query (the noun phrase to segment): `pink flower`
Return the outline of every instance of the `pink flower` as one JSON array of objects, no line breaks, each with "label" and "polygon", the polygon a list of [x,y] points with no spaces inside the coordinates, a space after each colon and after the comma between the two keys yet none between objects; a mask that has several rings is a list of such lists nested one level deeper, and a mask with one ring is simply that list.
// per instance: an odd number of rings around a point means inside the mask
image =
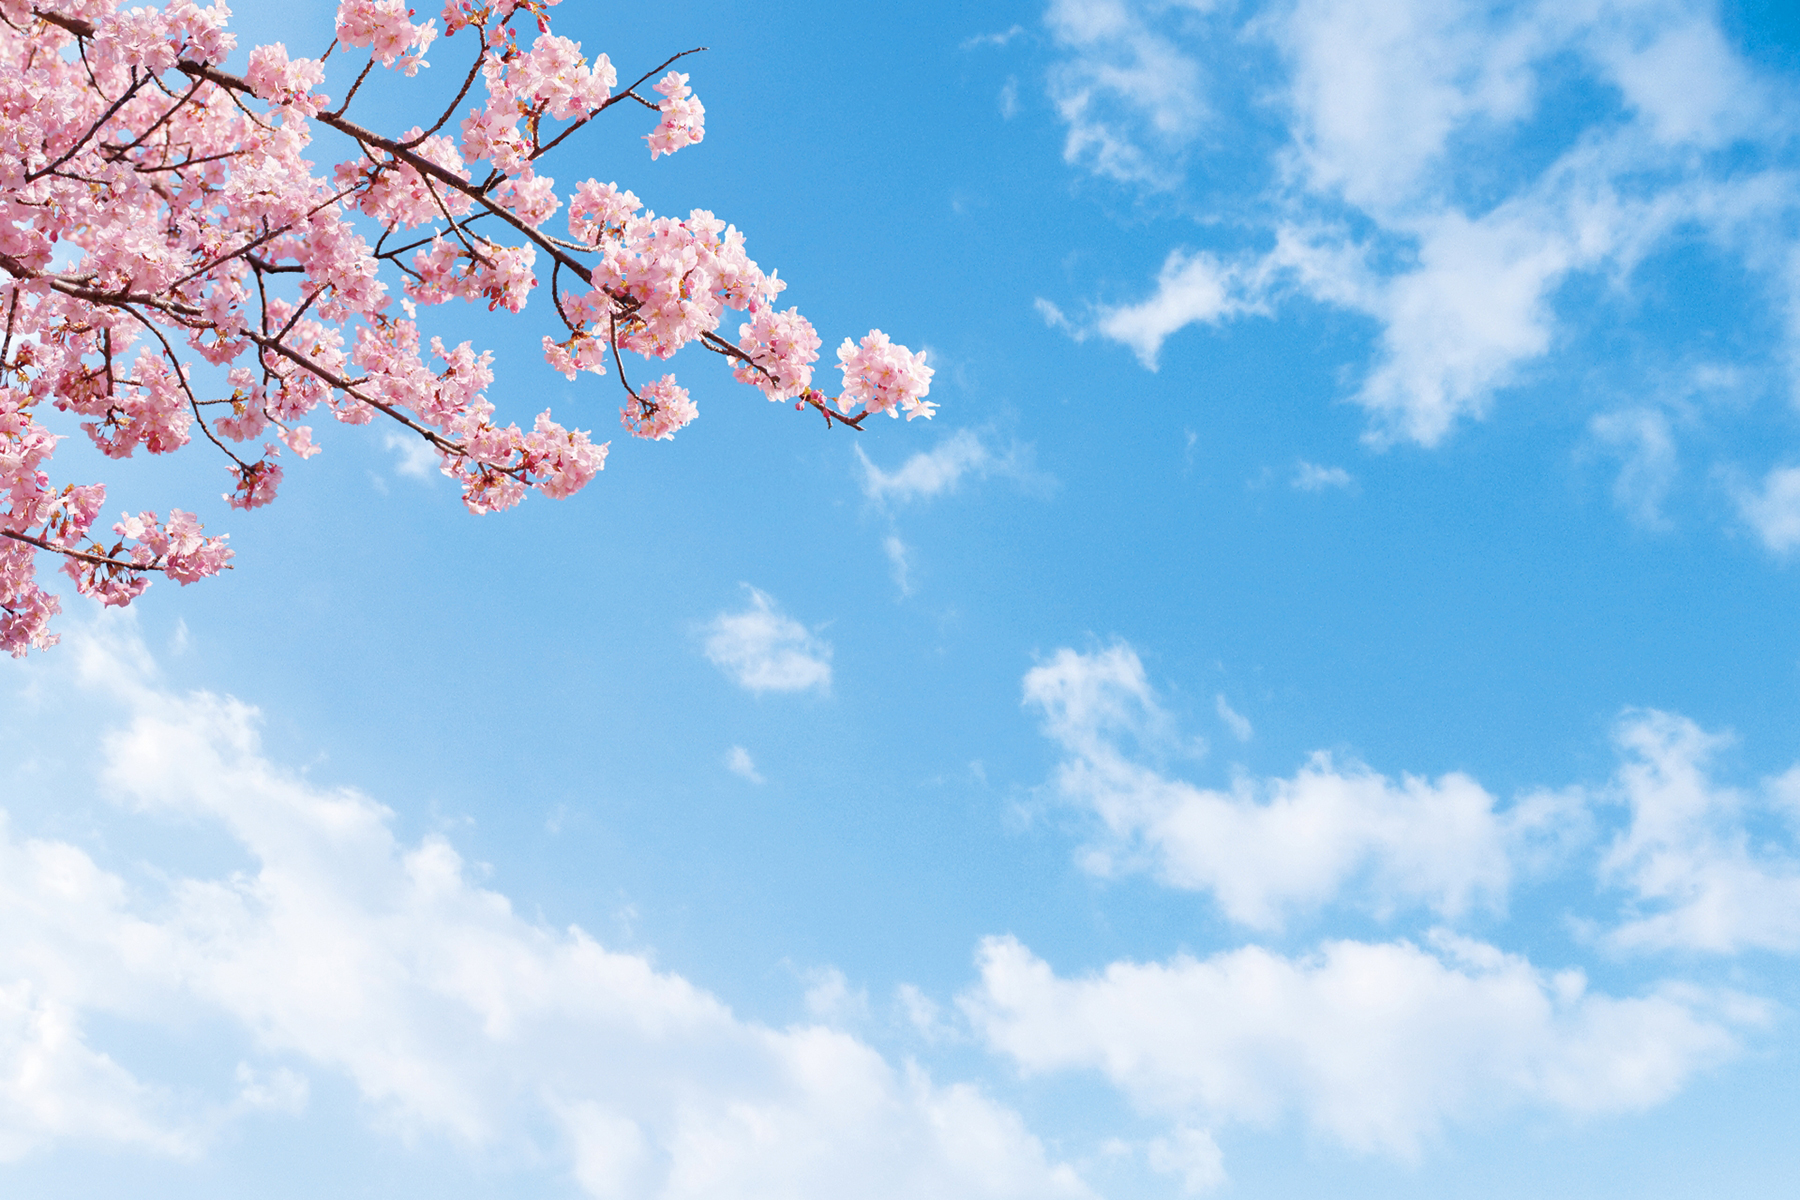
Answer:
[{"label": "pink flower", "polygon": [[415,27],[410,21],[411,13],[404,0],[341,0],[337,18],[337,35],[342,44],[354,47],[371,46],[373,55],[389,67],[398,62],[410,77],[422,63],[422,55],[437,35],[435,23],[429,20]]},{"label": "pink flower", "polygon": [[750,363],[735,361],[733,372],[735,379],[758,386],[772,401],[796,397],[810,387],[813,372],[810,364],[817,360],[821,341],[811,324],[794,308],[778,313],[766,308],[755,314],[751,322],[741,325],[738,347],[749,356]]},{"label": "pink flower", "polygon": [[271,458],[279,452],[274,445],[265,443],[266,457],[241,468],[233,464],[228,468],[238,477],[233,492],[223,496],[232,507],[248,510],[268,504],[274,500],[283,474],[281,466]]},{"label": "pink flower", "polygon": [[642,204],[632,192],[619,190],[616,184],[589,179],[579,184],[569,206],[569,227],[572,238],[592,246],[605,238],[617,238],[623,233],[626,223],[634,217]]},{"label": "pink flower", "polygon": [[685,146],[699,143],[704,137],[704,108],[688,87],[688,75],[671,70],[655,85],[654,90],[665,97],[659,107],[663,115],[658,127],[645,138],[650,147],[653,161],[662,154],[671,154]]},{"label": "pink flower", "polygon": [[[472,512],[507,509],[532,489],[560,499],[600,472],[609,449],[541,414],[528,431],[495,416],[493,354],[420,332],[419,308],[458,299],[520,313],[538,287],[536,237],[566,201],[572,243],[558,248],[557,332],[541,339],[546,362],[567,376],[606,373],[608,359],[628,351],[663,360],[698,342],[730,350],[719,330],[727,311],[743,312],[732,371],[773,399],[809,396],[821,338],[798,311],[774,309],[785,283],[748,256],[744,234],[707,209],[659,217],[616,183],[585,180],[566,196],[536,167],[536,149],[610,100],[618,79],[610,60],[548,30],[549,0],[448,0],[441,16],[451,34],[476,25],[478,68],[461,129],[393,131],[364,97],[356,117],[378,134],[315,169],[312,128],[329,121],[321,60],[291,57],[285,43],[252,47],[241,80],[217,81],[234,46],[224,3],[37,0],[38,6],[95,26],[80,42],[56,22],[32,22],[30,0],[0,0],[0,190],[17,211],[0,223],[0,249],[14,278],[8,357],[0,388],[0,528],[30,539],[0,538],[0,647],[15,655],[52,644],[57,599],[38,586],[37,556],[58,553],[78,589],[108,605],[128,604],[163,570],[184,584],[226,568],[231,552],[183,510],[124,517],[111,549],[90,540],[106,489],[51,481],[58,439],[36,417],[62,412],[110,459],[217,444],[234,455],[231,505],[245,509],[273,502],[283,479],[279,446],[301,461],[315,454],[316,409],[349,426],[391,418],[424,432]],[[928,416],[924,360],[876,335],[844,353],[846,406]],[[413,74],[438,32],[400,0],[339,0],[338,45],[369,48],[371,59]],[[698,416],[690,393],[667,374],[632,396],[620,416],[635,437],[666,440]],[[704,139],[704,110],[680,71],[657,81],[659,124],[647,138],[653,159]],[[191,367],[196,357],[226,373],[229,395]],[[244,464],[229,446],[262,442],[264,455]],[[78,287],[51,287],[35,277],[52,271]],[[527,48],[520,38],[528,14],[540,28]]]},{"label": "pink flower", "polygon": [[260,98],[282,107],[291,107],[309,116],[316,115],[327,101],[326,97],[313,94],[312,90],[324,80],[323,64],[311,59],[289,60],[285,44],[275,43],[254,48],[251,53],[246,78]]},{"label": "pink flower", "polygon": [[582,488],[602,469],[609,450],[609,444],[593,445],[585,431],[566,431],[545,412],[537,417],[532,433],[524,437],[524,465],[528,472],[537,477],[536,488],[554,499],[566,498]]},{"label": "pink flower", "polygon": [[635,437],[651,440],[666,440],[672,438],[675,432],[697,418],[698,412],[687,391],[677,385],[673,375],[664,375],[661,379],[643,386],[621,411],[621,423]]},{"label": "pink flower", "polygon": [[933,416],[936,406],[921,399],[928,392],[933,370],[925,365],[925,352],[914,354],[905,347],[892,343],[880,330],[873,330],[857,345],[847,338],[839,349],[838,356],[844,376],[844,390],[838,401],[840,410],[849,415],[861,404],[870,413],[887,412],[897,418],[903,410],[908,419]]}]

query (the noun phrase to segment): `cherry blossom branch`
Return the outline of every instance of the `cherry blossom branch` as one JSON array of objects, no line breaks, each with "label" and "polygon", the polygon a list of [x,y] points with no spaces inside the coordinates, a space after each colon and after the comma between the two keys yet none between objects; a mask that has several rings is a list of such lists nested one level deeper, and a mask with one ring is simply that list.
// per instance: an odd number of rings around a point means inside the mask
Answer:
[{"label": "cherry blossom branch", "polygon": [[[122,606],[142,592],[153,569],[185,583],[220,570],[230,551],[187,511],[124,518],[119,546],[79,548],[104,502],[103,484],[50,488],[48,466],[59,437],[39,422],[40,404],[87,419],[81,427],[109,458],[173,451],[204,438],[235,463],[237,508],[271,501],[283,474],[273,450],[253,462],[232,448],[272,426],[300,459],[318,451],[303,415],[322,410],[353,426],[380,414],[425,438],[476,513],[512,507],[532,487],[555,499],[573,495],[603,468],[608,448],[540,413],[529,430],[494,417],[492,353],[429,338],[441,366],[426,366],[417,303],[483,299],[517,313],[545,278],[564,341],[543,337],[545,359],[558,371],[603,373],[609,351],[629,402],[620,419],[634,437],[666,439],[696,418],[697,406],[672,374],[631,385],[622,352],[657,360],[693,344],[722,356],[736,379],[856,429],[874,412],[930,416],[925,361],[876,332],[837,351],[845,390],[836,400],[810,386],[821,338],[798,310],[773,308],[784,283],[746,256],[743,236],[706,212],[659,218],[616,184],[585,179],[568,198],[568,235],[542,227],[565,201],[534,166],[608,108],[629,100],[661,116],[647,141],[652,160],[703,140],[705,112],[676,65],[705,47],[680,51],[619,91],[611,62],[551,33],[543,4],[524,0],[499,8],[455,2],[444,10],[449,30],[477,29],[480,44],[451,101],[427,127],[388,137],[346,115],[378,63],[414,74],[434,33],[393,0],[339,0],[339,33],[321,59],[290,59],[281,44],[254,47],[242,75],[222,69],[231,44],[222,7],[123,7],[133,0],[48,0],[23,24],[30,0],[0,0],[0,62],[57,121],[19,126],[26,140],[0,167],[18,217],[0,256],[0,287],[10,291],[0,349],[0,496],[12,495],[13,514],[0,559],[0,648],[16,654],[49,645],[56,598],[36,584],[33,549],[61,554],[82,593]],[[316,90],[339,44],[370,49],[337,107]],[[229,398],[200,400],[181,342],[229,375]],[[355,147],[320,174],[300,153],[326,128]],[[486,73],[486,102],[456,136],[443,133]],[[735,346],[718,329],[729,308],[747,314]],[[534,14],[542,36],[524,50],[514,18]],[[388,311],[393,274],[400,276],[404,320]],[[268,276],[290,272],[303,280],[278,292]],[[660,103],[638,92],[655,77]],[[376,226],[371,250],[358,212]]]},{"label": "cherry blossom branch", "polygon": [[529,157],[533,161],[552,150],[564,140],[612,105],[628,97],[654,110],[659,108],[636,94],[634,89],[685,56],[707,51],[709,47],[702,46],[679,52],[644,74],[622,91],[616,93],[603,102],[589,114],[577,120],[550,142],[535,150]]},{"label": "cherry blossom branch", "polygon": [[[82,551],[62,545],[19,531],[0,528],[0,536],[92,565],[131,572],[149,571],[166,572],[167,567],[159,562],[140,563]],[[228,563],[221,569],[232,569]]]},{"label": "cherry blossom branch", "polygon": [[155,121],[130,143],[118,147],[102,146],[103,151],[116,151],[120,159],[126,153],[140,145],[156,131],[169,121],[184,105],[191,101],[205,81],[196,80],[186,93],[182,96]]},{"label": "cherry blossom branch", "polygon": [[36,172],[28,173],[25,178],[26,185],[54,172],[78,154],[81,150],[141,88],[145,81],[137,76],[134,68],[133,83],[90,127],[65,153],[53,162]]},{"label": "cherry blossom branch", "polygon": [[[240,336],[262,348],[282,356],[334,388],[397,421],[447,453],[462,457],[468,456],[468,447],[445,437],[413,419],[401,410],[363,392],[355,381],[348,380],[289,347],[279,339],[244,330]],[[173,318],[198,315],[199,309],[160,300],[153,296],[125,292],[109,293],[71,284],[60,277],[31,272],[9,256],[0,253],[0,265],[15,273],[24,272],[22,277],[46,280],[62,294],[119,309],[131,316],[167,345],[166,341],[148,320],[130,306],[135,304],[165,312]],[[208,437],[242,466],[242,461],[207,431]],[[513,475],[518,468],[495,467],[494,469]],[[199,328],[214,328],[210,324]]]}]

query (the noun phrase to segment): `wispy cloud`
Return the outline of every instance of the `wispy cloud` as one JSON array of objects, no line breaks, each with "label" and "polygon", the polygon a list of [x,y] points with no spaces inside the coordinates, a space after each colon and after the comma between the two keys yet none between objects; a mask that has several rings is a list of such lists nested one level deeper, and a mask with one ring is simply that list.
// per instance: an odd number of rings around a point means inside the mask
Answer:
[{"label": "wispy cloud", "polygon": [[758,770],[750,753],[742,746],[734,745],[729,748],[725,757],[725,764],[728,770],[753,784],[763,784],[765,780]]},{"label": "wispy cloud", "polygon": [[[1629,808],[1631,821],[1610,846],[1602,862],[1602,877],[1631,894],[1631,912],[1606,938],[1614,948],[1652,951],[1672,948],[1728,954],[1752,947],[1789,952],[1800,950],[1800,840],[1800,765],[1748,795],[1708,778],[1711,757],[1731,739],[1704,731],[1689,719],[1662,711],[1629,713],[1614,734],[1625,759],[1608,793]],[[1751,821],[1772,816],[1788,825],[1787,836],[1750,837]]]},{"label": "wispy cloud", "polygon": [[965,51],[986,46],[1001,48],[1025,32],[1023,25],[1014,24],[1005,31],[976,35],[964,40],[959,48]]},{"label": "wispy cloud", "polygon": [[1677,446],[1667,417],[1659,410],[1642,408],[1600,414],[1591,420],[1588,428],[1597,441],[1614,453],[1621,462],[1612,490],[1615,504],[1637,523],[1647,528],[1661,528],[1667,525],[1662,506],[1679,470]]},{"label": "wispy cloud", "polygon": [[[1736,151],[1753,146],[1779,159],[1794,127],[1792,99],[1732,48],[1711,10],[1685,4],[1602,7],[1580,16],[1558,5],[1479,6],[1340,0],[1211,8],[1140,0],[1052,0],[1045,16],[1063,56],[1048,88],[1067,127],[1066,157],[1093,172],[1160,190],[1178,184],[1188,155],[1240,144],[1203,99],[1209,73],[1265,95],[1286,136],[1271,144],[1264,171],[1231,171],[1252,181],[1228,201],[1253,217],[1235,249],[1171,253],[1146,299],[1104,310],[1093,330],[1128,347],[1152,369],[1174,331],[1273,312],[1297,296],[1372,317],[1380,332],[1352,397],[1370,413],[1370,440],[1437,444],[1461,422],[1485,416],[1495,397],[1553,351],[1566,324],[1558,296],[1575,276],[1602,275],[1625,297],[1639,264],[1672,238],[1697,228],[1800,313],[1800,258],[1790,226],[1798,201],[1780,168],[1758,166]],[[1492,165],[1532,128],[1553,85],[1572,69],[1617,104],[1595,103],[1562,152],[1497,184]],[[1051,324],[1085,334],[1055,306],[1038,305]],[[1787,351],[1800,380],[1800,333]]]},{"label": "wispy cloud", "polygon": [[1230,705],[1222,692],[1215,695],[1215,712],[1236,740],[1243,742],[1249,742],[1253,736],[1253,728],[1251,722]]},{"label": "wispy cloud", "polygon": [[1048,480],[1030,466],[1030,448],[1015,444],[999,455],[973,430],[960,430],[943,439],[935,448],[912,455],[893,471],[884,471],[870,460],[859,445],[854,448],[863,471],[863,493],[874,501],[904,503],[954,492],[965,478],[983,479],[998,475],[1041,486]]},{"label": "wispy cloud", "polygon": [[1779,555],[1789,554],[1800,545],[1800,466],[1771,469],[1758,489],[1739,489],[1736,498],[1741,515],[1757,534],[1770,552]]},{"label": "wispy cloud", "polygon": [[1162,345],[1173,332],[1192,324],[1214,325],[1245,312],[1265,311],[1259,295],[1264,285],[1256,276],[1260,268],[1226,264],[1208,253],[1190,255],[1178,250],[1171,253],[1163,264],[1154,294],[1137,304],[1103,309],[1095,326],[1102,335],[1131,347],[1144,367],[1155,371]]},{"label": "wispy cloud", "polygon": [[1076,342],[1084,341],[1088,335],[1088,330],[1071,320],[1058,305],[1042,296],[1034,299],[1034,307],[1046,324],[1065,333]]},{"label": "wispy cloud", "polygon": [[746,584],[751,599],[748,609],[720,614],[707,625],[704,647],[708,659],[738,685],[754,693],[829,690],[832,674],[831,665],[832,647],[785,614],[768,594]]},{"label": "wispy cloud", "polygon": [[1326,467],[1300,459],[1291,482],[1293,487],[1301,491],[1317,492],[1332,488],[1350,488],[1354,483],[1354,479],[1346,469],[1339,467]]},{"label": "wispy cloud", "polygon": [[383,435],[383,447],[396,456],[395,470],[399,474],[425,482],[429,482],[440,473],[440,458],[421,437],[411,434],[388,433]]},{"label": "wispy cloud", "polygon": [[890,563],[893,579],[902,596],[912,595],[910,556],[908,547],[900,537],[891,534],[884,539],[883,546]]},{"label": "wispy cloud", "polygon": [[1052,0],[1045,19],[1057,44],[1067,52],[1050,74],[1050,96],[1068,127],[1064,158],[1119,180],[1159,187],[1172,186],[1181,176],[1175,165],[1207,116],[1199,62],[1172,37],[1145,19],[1137,5],[1120,0]]},{"label": "wispy cloud", "polygon": [[[1169,886],[1211,893],[1228,919],[1255,929],[1281,929],[1293,915],[1340,904],[1384,914],[1421,906],[1442,917],[1503,909],[1518,861],[1585,831],[1586,814],[1564,796],[1537,795],[1504,807],[1472,778],[1454,771],[1433,781],[1409,775],[1394,780],[1355,762],[1316,752],[1290,778],[1238,778],[1228,791],[1201,787],[1165,773],[1158,761],[1180,739],[1134,651],[1122,644],[1094,654],[1063,649],[1024,676],[1024,703],[1042,714],[1046,731],[1064,752],[1051,784],[1063,799],[1094,815],[1101,829],[1079,861],[1101,876],[1145,870]],[[1214,706],[1236,735],[1248,734],[1248,725],[1218,696]]]}]

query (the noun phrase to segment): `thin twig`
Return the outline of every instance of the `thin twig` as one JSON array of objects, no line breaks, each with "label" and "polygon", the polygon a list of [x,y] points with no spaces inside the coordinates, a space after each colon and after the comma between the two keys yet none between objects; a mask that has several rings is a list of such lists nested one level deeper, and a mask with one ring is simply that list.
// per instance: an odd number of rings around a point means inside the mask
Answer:
[{"label": "thin twig", "polygon": [[478,54],[456,96],[447,107],[442,116],[431,126],[422,131],[420,135],[401,144],[410,150],[440,129],[448,122],[467,95],[487,58],[487,49],[483,44]]},{"label": "thin twig", "polygon": [[569,136],[615,103],[628,98],[635,99],[647,107],[654,109],[660,108],[635,94],[635,88],[683,57],[710,49],[703,46],[679,52],[643,75],[622,91],[616,93],[603,102],[591,113],[577,120],[554,139],[536,150],[529,158],[535,160],[553,149]]}]

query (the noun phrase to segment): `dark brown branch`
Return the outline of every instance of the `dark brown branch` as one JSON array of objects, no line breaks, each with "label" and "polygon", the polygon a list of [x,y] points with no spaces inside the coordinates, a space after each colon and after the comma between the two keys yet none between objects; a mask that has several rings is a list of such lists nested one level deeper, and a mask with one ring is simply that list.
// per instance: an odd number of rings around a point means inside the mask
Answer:
[{"label": "dark brown branch", "polygon": [[630,396],[639,403],[641,410],[654,411],[654,405],[646,405],[640,396],[630,386],[626,378],[618,346],[617,323],[617,311],[610,316],[610,335],[609,343],[612,349],[619,375],[620,382]]},{"label": "dark brown branch", "polygon": [[[0,529],[0,536],[31,545],[42,550],[60,554],[70,558],[97,566],[107,567],[134,572],[151,571],[166,571],[166,567],[158,563],[142,564],[91,553],[60,545],[19,531]],[[225,564],[223,569],[231,569],[230,564]]]},{"label": "dark brown branch", "polygon": [[11,287],[4,337],[4,341],[0,343],[0,372],[9,369],[11,364],[10,355],[19,295],[19,290],[16,284]]},{"label": "dark brown branch", "polygon": [[[381,244],[393,229],[385,230],[373,253],[373,257],[394,261],[398,266],[398,256],[408,251],[428,245],[440,238],[443,234],[435,230],[432,235],[390,250],[381,250]],[[491,214],[484,212],[460,219],[460,224],[464,227]]]},{"label": "dark brown branch", "polygon": [[[247,255],[249,251],[293,229],[299,222],[295,221],[268,231],[243,246],[219,256],[208,263],[168,285],[170,291],[239,255]],[[309,218],[355,191],[354,186],[342,190],[308,211],[305,216]]]},{"label": "dark brown branch", "polygon": [[189,158],[179,162],[150,166],[133,164],[133,169],[142,174],[170,171],[179,172],[189,167],[204,163],[234,158],[246,153],[246,150],[230,150],[211,155]]}]

